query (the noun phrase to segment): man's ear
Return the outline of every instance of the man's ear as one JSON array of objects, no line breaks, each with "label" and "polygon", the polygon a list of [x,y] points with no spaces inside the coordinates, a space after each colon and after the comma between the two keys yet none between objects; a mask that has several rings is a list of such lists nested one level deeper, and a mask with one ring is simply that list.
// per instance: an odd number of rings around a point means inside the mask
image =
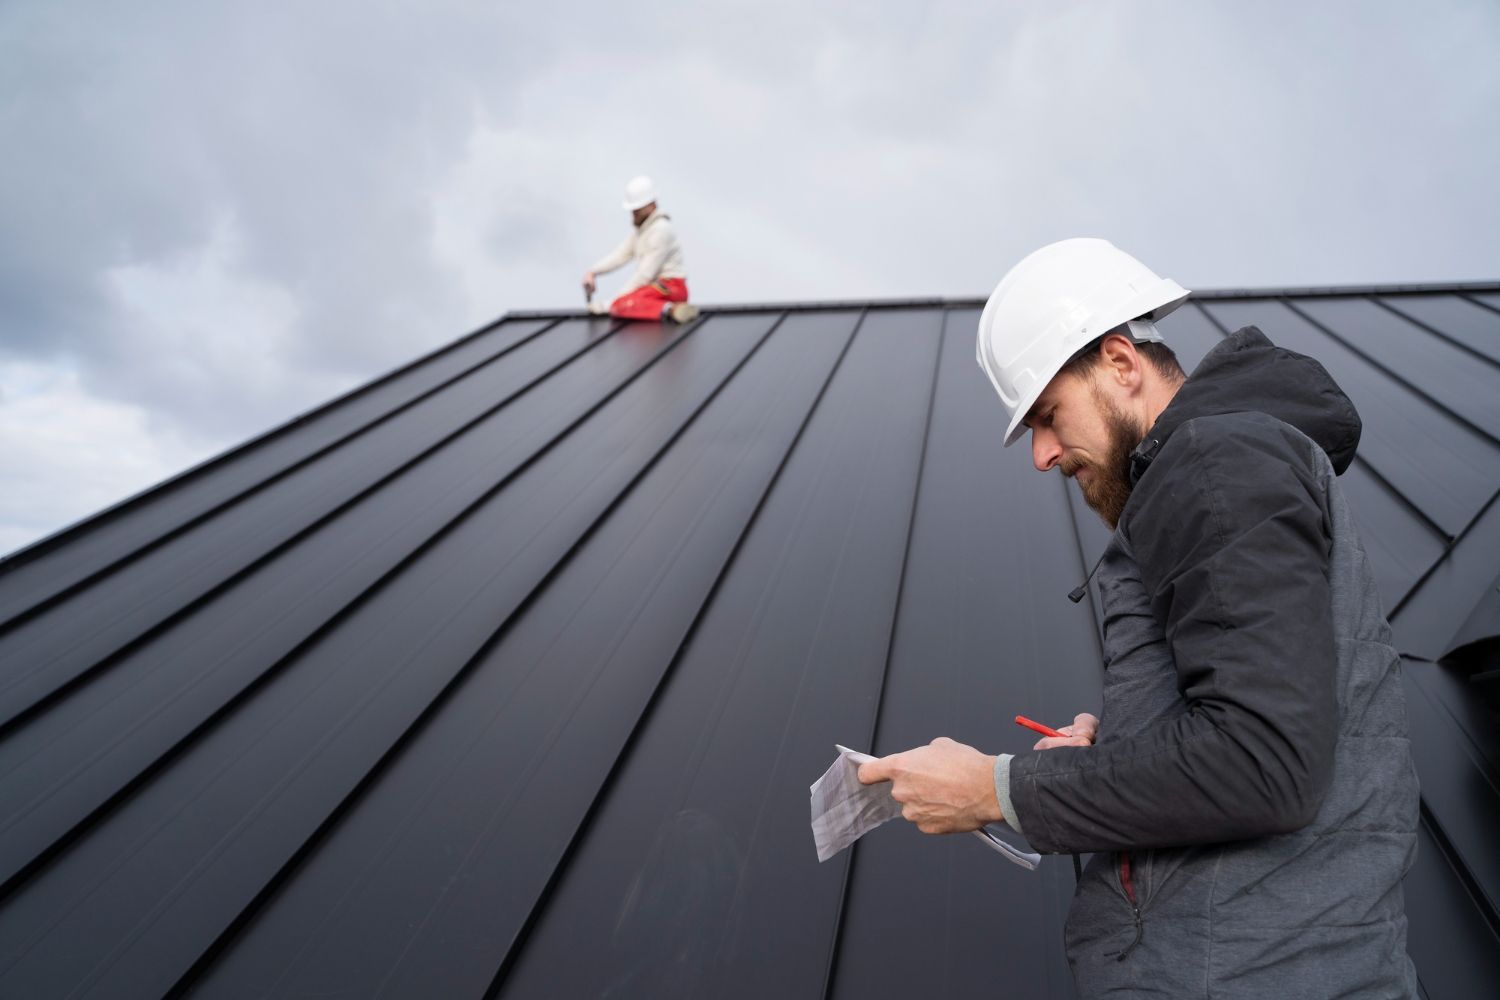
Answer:
[{"label": "man's ear", "polygon": [[1104,363],[1104,375],[1122,387],[1133,391],[1141,388],[1143,377],[1143,359],[1129,338],[1120,334],[1109,334],[1103,339],[1100,348]]}]

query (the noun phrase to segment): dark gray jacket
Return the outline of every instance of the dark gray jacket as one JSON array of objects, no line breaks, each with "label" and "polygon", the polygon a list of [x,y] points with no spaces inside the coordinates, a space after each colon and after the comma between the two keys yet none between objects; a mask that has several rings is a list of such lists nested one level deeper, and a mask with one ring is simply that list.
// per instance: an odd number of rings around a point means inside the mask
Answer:
[{"label": "dark gray jacket", "polygon": [[1317,362],[1274,346],[1257,330],[1247,327],[1217,346],[1186,382],[1133,455],[1134,490],[1097,574],[1104,617],[1105,693],[1097,745],[1020,754],[1009,763],[1009,799],[1030,843],[1043,852],[1097,852],[1079,884],[1065,933],[1076,983],[1083,995],[1239,998],[1416,997],[1415,973],[1406,954],[1401,879],[1414,858],[1419,795],[1407,739],[1400,666],[1359,539],[1336,477],[1351,463],[1361,427],[1352,404]]}]

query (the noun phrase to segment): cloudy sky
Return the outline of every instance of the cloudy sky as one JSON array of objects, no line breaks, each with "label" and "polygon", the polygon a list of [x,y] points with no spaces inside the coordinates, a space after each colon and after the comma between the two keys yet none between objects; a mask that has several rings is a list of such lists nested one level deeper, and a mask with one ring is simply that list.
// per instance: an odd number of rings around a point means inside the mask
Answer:
[{"label": "cloudy sky", "polygon": [[691,3],[276,2],[4,0],[0,19],[0,554],[25,545],[512,309],[580,305],[580,272],[626,233],[619,188],[634,173],[652,174],[684,240],[694,298],[702,302],[986,294],[1011,263],[1038,245],[1072,235],[1104,235],[1190,288],[1500,279],[1500,5],[1491,0],[1282,3],[1139,2],[839,3],[698,0]]}]

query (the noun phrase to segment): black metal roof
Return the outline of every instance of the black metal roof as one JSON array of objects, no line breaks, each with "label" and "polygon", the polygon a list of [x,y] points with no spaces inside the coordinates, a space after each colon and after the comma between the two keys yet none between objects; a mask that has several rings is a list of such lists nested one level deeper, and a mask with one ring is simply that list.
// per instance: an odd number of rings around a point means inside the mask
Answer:
[{"label": "black metal roof", "polygon": [[[972,357],[977,300],[713,308],[685,330],[560,314],[514,314],[0,563],[0,996],[702,997],[1071,995],[1059,933],[1073,885],[1070,863],[1052,858],[1035,874],[1005,864],[970,838],[929,838],[893,823],[825,865],[814,858],[805,788],[832,761],[834,741],[885,754],[944,734],[998,752],[1030,746],[1012,715],[1058,720],[1098,704],[1099,644],[1090,606],[1066,601],[1107,538],[1063,478],[1034,474],[1024,448],[1001,452],[1001,411]],[[1500,754],[1492,694],[1500,616],[1500,284],[1203,293],[1161,325],[1189,368],[1227,331],[1248,324],[1322,361],[1356,401],[1366,424],[1358,459],[1344,479],[1403,652],[1424,807],[1420,857],[1406,884],[1412,953],[1429,997],[1468,997],[1500,980]]]}]

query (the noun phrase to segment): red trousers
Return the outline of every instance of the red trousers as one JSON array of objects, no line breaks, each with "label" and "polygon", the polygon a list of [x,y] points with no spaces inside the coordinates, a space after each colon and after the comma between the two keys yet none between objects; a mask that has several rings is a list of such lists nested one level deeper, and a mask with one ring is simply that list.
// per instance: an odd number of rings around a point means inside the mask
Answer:
[{"label": "red trousers", "polygon": [[631,291],[615,299],[610,305],[610,314],[617,318],[644,320],[660,320],[664,308],[668,303],[685,302],[688,298],[688,290],[684,279],[676,278],[661,279]]}]

